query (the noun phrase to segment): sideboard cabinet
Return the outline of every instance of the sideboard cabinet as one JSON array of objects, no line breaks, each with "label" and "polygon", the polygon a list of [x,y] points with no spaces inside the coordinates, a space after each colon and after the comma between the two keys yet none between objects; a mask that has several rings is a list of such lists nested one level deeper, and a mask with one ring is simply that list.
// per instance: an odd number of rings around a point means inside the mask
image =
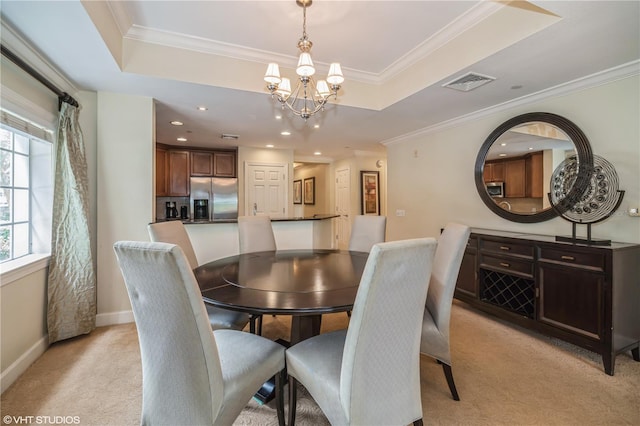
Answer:
[{"label": "sideboard cabinet", "polygon": [[558,338],[600,354],[607,374],[614,375],[615,355],[630,350],[634,360],[640,362],[640,244],[614,243],[609,246],[597,246],[554,241],[555,237],[488,230],[473,230],[467,246],[458,278],[455,297],[480,310],[546,335]]}]

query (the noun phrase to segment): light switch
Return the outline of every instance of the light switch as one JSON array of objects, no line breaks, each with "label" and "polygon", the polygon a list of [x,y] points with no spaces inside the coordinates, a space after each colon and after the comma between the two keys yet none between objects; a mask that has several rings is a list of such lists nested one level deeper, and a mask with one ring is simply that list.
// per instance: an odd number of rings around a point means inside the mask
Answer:
[{"label": "light switch", "polygon": [[397,209],[396,212],[396,216],[400,217],[404,217],[405,215],[405,210],[403,209]]}]

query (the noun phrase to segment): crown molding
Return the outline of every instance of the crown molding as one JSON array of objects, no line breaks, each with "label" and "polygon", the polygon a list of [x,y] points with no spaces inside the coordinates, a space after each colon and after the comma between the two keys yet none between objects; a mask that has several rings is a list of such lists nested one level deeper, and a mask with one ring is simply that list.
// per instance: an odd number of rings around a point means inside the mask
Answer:
[{"label": "crown molding", "polygon": [[129,17],[128,13],[122,1],[107,1],[106,4],[109,11],[114,22],[120,33],[121,37],[124,37],[133,25],[133,23]]},{"label": "crown molding", "polygon": [[423,59],[428,57],[440,48],[444,46],[479,23],[494,14],[507,5],[496,2],[483,2],[478,3],[426,40],[401,57],[376,76],[377,81],[380,85],[386,82]]},{"label": "crown molding", "polygon": [[19,57],[26,63],[56,86],[61,91],[73,95],[80,90],[52,64],[47,60],[28,43],[6,22],[0,18],[0,33],[2,45],[6,47]]},{"label": "crown molding", "polygon": [[464,115],[386,140],[379,142],[385,146],[392,146],[416,137],[428,135],[459,126],[467,122],[479,119],[486,116],[536,102],[561,96],[595,87],[631,77],[640,75],[640,59],[577,79],[534,93]]}]

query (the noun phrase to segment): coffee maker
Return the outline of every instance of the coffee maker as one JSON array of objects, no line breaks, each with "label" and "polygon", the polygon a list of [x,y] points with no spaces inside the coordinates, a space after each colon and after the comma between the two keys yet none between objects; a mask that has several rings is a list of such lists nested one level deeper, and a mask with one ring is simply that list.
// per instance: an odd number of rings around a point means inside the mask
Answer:
[{"label": "coffee maker", "polygon": [[166,210],[165,215],[166,219],[174,219],[178,217],[178,211],[176,206],[176,202],[172,201],[168,201],[167,203],[166,201]]},{"label": "coffee maker", "polygon": [[194,220],[208,220],[209,218],[208,203],[208,199],[194,199]]}]

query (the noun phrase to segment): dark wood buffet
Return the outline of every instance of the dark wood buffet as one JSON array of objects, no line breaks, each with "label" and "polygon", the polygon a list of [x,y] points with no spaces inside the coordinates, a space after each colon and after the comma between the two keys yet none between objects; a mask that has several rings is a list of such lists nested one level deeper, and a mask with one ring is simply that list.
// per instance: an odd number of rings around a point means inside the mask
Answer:
[{"label": "dark wood buffet", "polygon": [[616,355],[630,350],[635,361],[640,361],[640,244],[614,243],[609,246],[597,246],[554,241],[556,237],[487,230],[474,230],[469,239],[458,278],[455,297],[482,311],[524,327],[568,342],[600,354],[607,374],[613,375]]}]

